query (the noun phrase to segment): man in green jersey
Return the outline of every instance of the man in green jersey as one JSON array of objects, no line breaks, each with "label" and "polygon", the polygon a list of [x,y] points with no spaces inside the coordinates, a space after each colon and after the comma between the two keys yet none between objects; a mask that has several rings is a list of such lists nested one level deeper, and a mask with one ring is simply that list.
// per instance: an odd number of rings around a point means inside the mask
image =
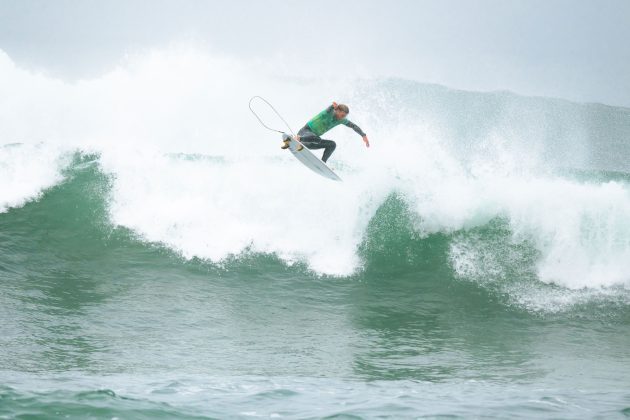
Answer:
[{"label": "man in green jersey", "polygon": [[[334,141],[322,139],[320,136],[336,126],[342,124],[353,129],[357,133],[362,136],[364,142],[368,148],[370,144],[366,134],[362,131],[360,127],[350,121],[346,118],[349,113],[349,108],[345,105],[333,102],[331,106],[318,114],[313,118],[298,132],[297,139],[305,146],[310,149],[325,149],[322,158],[325,163],[337,147]],[[289,140],[285,140],[282,149],[289,148]]]}]

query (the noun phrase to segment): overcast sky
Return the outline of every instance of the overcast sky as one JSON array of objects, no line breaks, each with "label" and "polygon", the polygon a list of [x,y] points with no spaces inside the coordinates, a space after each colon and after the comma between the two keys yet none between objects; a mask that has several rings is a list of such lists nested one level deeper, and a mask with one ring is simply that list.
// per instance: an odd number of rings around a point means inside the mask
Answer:
[{"label": "overcast sky", "polygon": [[400,77],[472,90],[510,90],[522,94],[560,97],[575,100],[630,106],[630,0],[396,0],[296,1],[258,0],[242,1],[76,0],[0,0],[0,48],[22,67],[40,70],[68,80],[95,77],[114,68],[126,53],[173,44],[191,44],[208,51],[243,58],[284,60],[303,74],[324,72],[329,75],[339,72],[347,75]]}]

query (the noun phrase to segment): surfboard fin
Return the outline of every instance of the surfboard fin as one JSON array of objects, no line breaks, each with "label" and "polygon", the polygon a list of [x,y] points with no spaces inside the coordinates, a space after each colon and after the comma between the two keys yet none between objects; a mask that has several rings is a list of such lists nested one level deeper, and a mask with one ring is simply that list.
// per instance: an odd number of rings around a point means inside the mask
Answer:
[{"label": "surfboard fin", "polygon": [[305,147],[301,144],[299,144],[297,148],[297,151],[302,151],[304,148]]},{"label": "surfboard fin", "polygon": [[283,141],[283,146],[282,144],[281,149],[288,149],[290,144],[290,139],[287,139]]}]

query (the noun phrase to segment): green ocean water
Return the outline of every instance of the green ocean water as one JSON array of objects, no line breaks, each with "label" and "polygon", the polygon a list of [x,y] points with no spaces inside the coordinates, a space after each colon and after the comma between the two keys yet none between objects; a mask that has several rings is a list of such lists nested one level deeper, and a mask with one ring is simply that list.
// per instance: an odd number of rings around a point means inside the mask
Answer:
[{"label": "green ocean water", "polygon": [[[99,169],[97,156],[76,156],[65,172],[65,181],[45,191],[38,199],[0,214],[1,333],[0,338],[0,415],[4,418],[209,418],[268,417],[333,418],[447,416],[545,417],[550,418],[624,417],[630,413],[630,295],[622,288],[588,295],[559,311],[532,310],[515,302],[504,286],[461,280],[449,261],[449,247],[460,233],[437,233],[422,238],[413,232],[413,219],[404,200],[392,193],[370,221],[358,251],[365,265],[354,276],[320,276],[301,263],[288,265],[274,256],[249,252],[216,265],[200,259],[185,259],[162,245],[143,242],[130,230],[107,223],[112,180]],[[506,234],[505,222],[498,219],[468,233],[502,241]],[[538,282],[538,294],[555,294],[564,289]],[[536,253],[521,243],[521,258],[525,261]],[[629,179],[626,175],[598,173],[597,177]],[[531,287],[520,277],[520,287]]]},{"label": "green ocean water", "polygon": [[[312,81],[273,76],[197,51],[155,51],[94,79],[68,83],[21,69],[2,54],[0,60],[0,418],[46,419],[307,418],[625,418],[630,414],[630,109],[522,96],[506,92],[468,92],[403,80]],[[249,113],[246,102],[254,93],[266,96],[294,126],[334,98],[351,104],[351,118],[371,136],[369,151],[351,130],[335,129],[329,135],[339,145],[329,163],[345,182],[333,183],[314,174],[278,148],[280,137],[265,131]],[[261,117],[275,126],[272,116],[260,109]]]}]

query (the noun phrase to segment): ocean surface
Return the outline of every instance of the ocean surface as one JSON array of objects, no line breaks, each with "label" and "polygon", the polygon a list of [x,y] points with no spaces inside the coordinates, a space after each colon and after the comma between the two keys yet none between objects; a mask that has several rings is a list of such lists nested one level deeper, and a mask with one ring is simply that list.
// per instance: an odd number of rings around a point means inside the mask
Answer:
[{"label": "ocean surface", "polygon": [[[25,71],[0,52],[0,418],[188,419],[193,418],[405,418],[431,417],[564,418],[625,418],[630,411],[630,109],[520,96],[506,92],[475,93],[396,79],[304,80],[192,51],[167,50],[135,57],[95,79],[68,82]],[[329,134],[339,144],[330,164],[345,181],[335,184],[310,172],[280,148],[280,138],[264,130],[247,111],[247,99],[254,94],[265,95],[296,128],[334,98],[351,104],[350,118],[368,132],[373,147],[367,150],[353,132],[339,128]]]}]

